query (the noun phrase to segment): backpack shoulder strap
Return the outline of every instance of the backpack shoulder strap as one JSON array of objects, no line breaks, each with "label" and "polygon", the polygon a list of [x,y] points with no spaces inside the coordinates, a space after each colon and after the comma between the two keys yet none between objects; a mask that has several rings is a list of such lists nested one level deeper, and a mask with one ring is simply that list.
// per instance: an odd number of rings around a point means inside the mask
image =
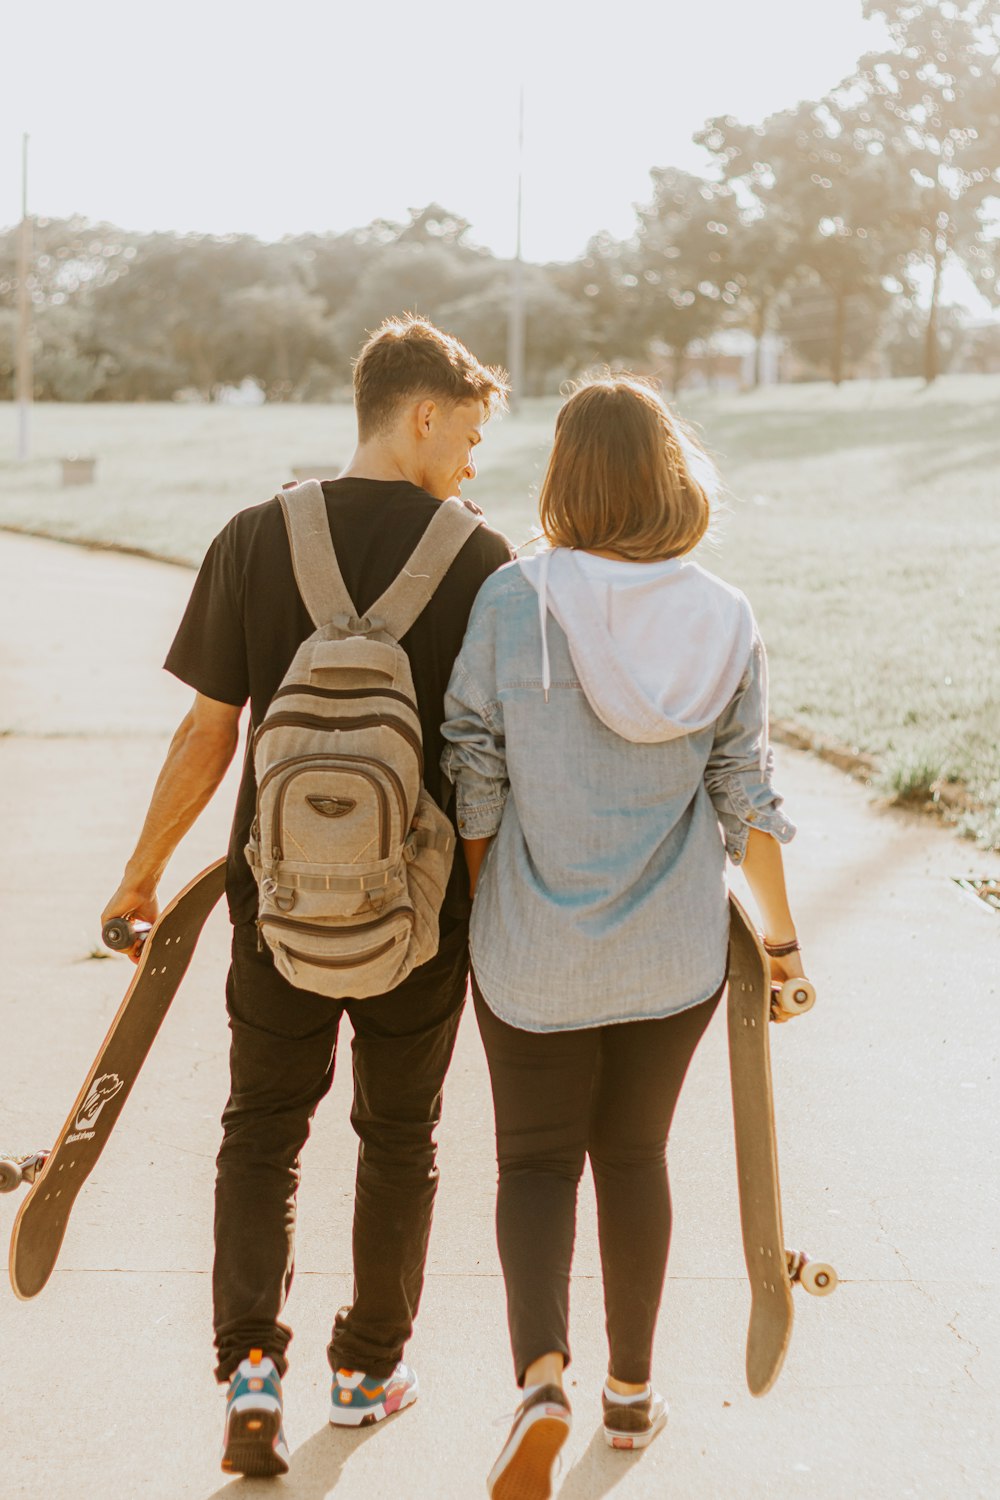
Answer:
[{"label": "backpack shoulder strap", "polygon": [[398,642],[405,636],[430,600],[465,543],[484,521],[483,516],[468,507],[457,497],[442,502],[410,558],[399,575],[368,612],[370,616],[381,618],[389,634]]},{"label": "backpack shoulder strap", "polygon": [[357,611],[345,585],[332,541],[324,495],[319,480],[309,479],[278,494],[287,531],[295,580],[304,604],[316,627],[321,627],[339,615],[355,616]]}]

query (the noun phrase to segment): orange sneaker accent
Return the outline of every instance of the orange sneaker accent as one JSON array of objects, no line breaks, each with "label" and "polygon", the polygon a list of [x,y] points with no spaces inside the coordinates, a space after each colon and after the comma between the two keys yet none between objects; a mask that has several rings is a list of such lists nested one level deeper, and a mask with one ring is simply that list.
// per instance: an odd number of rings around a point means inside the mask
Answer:
[{"label": "orange sneaker accent", "polygon": [[253,1378],[248,1383],[249,1389],[252,1391],[259,1391],[263,1389],[264,1381],[259,1378]]},{"label": "orange sneaker accent", "polygon": [[353,1393],[349,1390],[342,1390],[339,1394],[339,1398],[342,1404],[350,1404],[352,1399]]},{"label": "orange sneaker accent", "polygon": [[352,1370],[343,1368],[337,1371],[337,1375],[343,1376],[347,1378],[351,1378],[356,1373]]},{"label": "orange sneaker accent", "polygon": [[249,1360],[252,1365],[257,1365],[261,1363],[263,1356],[261,1349],[252,1349],[249,1354]]}]

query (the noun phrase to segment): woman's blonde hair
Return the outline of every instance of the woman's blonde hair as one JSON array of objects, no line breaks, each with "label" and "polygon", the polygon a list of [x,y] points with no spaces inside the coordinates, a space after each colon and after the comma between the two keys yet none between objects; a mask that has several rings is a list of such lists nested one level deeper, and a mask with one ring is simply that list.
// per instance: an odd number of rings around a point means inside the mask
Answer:
[{"label": "woman's blonde hair", "polygon": [[558,411],[554,444],[538,500],[541,526],[550,545],[592,551],[613,551],[638,562],[660,560],[686,554],[704,537],[710,523],[710,461],[651,385],[637,377],[627,374],[586,379]]}]

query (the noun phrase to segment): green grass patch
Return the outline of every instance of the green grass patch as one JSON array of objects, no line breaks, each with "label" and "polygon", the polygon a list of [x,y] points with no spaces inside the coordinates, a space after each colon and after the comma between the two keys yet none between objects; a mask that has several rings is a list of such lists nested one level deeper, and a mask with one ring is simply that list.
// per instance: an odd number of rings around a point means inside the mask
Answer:
[{"label": "green grass patch", "polygon": [[[819,740],[873,756],[901,793],[916,798],[922,777],[962,783],[983,810],[966,821],[980,840],[1000,845],[1000,611],[996,607],[1000,528],[1000,376],[952,376],[928,389],[907,380],[772,388],[742,395],[698,395],[680,403],[716,457],[729,490],[718,541],[702,549],[701,561],[749,593],[770,651],[772,712]],[[33,413],[33,459],[23,468],[13,464],[15,423],[13,407],[0,405],[0,523],[76,539],[133,547],[196,564],[214,533],[237,509],[267,499],[300,462],[344,461],[353,445],[350,408],[313,406],[243,409],[180,405],[42,406]],[[543,401],[495,424],[481,448],[480,478],[468,491],[518,544],[530,536],[558,401]],[[58,459],[73,452],[98,458],[97,483],[87,488],[60,489]]]},{"label": "green grass patch", "polygon": [[880,787],[891,800],[897,805],[923,806],[934,800],[935,792],[944,777],[941,763],[933,756],[917,751],[890,757],[879,779]]}]

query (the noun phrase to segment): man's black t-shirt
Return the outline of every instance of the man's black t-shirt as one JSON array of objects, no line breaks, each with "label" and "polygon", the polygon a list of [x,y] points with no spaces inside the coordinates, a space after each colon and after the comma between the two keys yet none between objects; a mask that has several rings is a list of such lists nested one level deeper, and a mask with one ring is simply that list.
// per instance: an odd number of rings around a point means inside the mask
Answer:
[{"label": "man's black t-shirt", "polygon": [[[256,785],[250,743],[301,642],[315,630],[295,584],[285,524],[277,499],[235,515],[210,546],[164,666],[202,695],[240,708],[250,699],[251,721],[228,855],[227,890],[233,922],[253,921],[257,908],[257,888],[244,854],[255,809]],[[348,478],[323,484],[335,550],[348,591],[360,614],[370,608],[403,568],[435,513],[438,501],[411,483]],[[505,538],[482,525],[470,536],[430,602],[401,642],[410,660],[424,744],[426,789],[439,803],[442,799],[441,772],[443,699],[475,597],[483,581],[513,555]],[[444,908],[445,916],[462,919],[470,909],[464,860],[456,858]]]}]

